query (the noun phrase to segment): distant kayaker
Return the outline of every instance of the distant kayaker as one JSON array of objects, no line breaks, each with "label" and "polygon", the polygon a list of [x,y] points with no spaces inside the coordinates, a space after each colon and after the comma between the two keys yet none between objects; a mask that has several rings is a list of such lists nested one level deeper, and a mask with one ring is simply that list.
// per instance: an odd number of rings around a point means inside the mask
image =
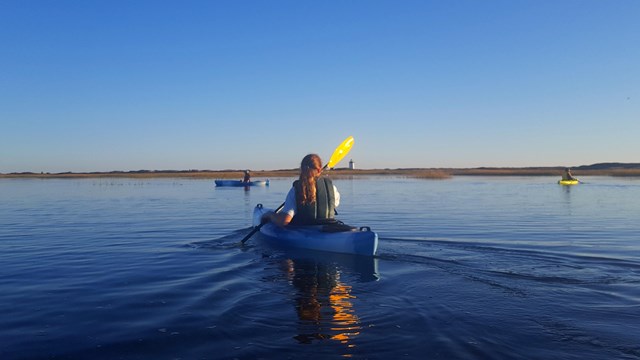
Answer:
[{"label": "distant kayaker", "polygon": [[285,203],[281,211],[277,213],[271,212],[264,214],[261,220],[272,222],[280,226],[285,226],[289,224],[302,225],[320,224],[328,222],[334,219],[335,209],[339,204],[340,200],[340,195],[337,189],[329,178],[321,177],[322,169],[322,162],[320,157],[315,154],[309,154],[304,157],[301,162],[299,179],[294,182],[286,197]]},{"label": "distant kayaker", "polygon": [[250,177],[250,172],[249,170],[245,170],[244,172],[244,176],[243,181],[245,183],[249,183],[250,181],[251,175]]},{"label": "distant kayaker", "polygon": [[570,168],[565,168],[565,170],[562,176],[562,180],[564,181],[573,180],[577,180],[571,173],[571,172]]}]

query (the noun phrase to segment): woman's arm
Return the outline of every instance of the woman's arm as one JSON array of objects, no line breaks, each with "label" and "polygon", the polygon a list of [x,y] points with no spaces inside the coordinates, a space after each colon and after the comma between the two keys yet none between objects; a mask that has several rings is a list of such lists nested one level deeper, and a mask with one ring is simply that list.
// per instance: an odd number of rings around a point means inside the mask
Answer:
[{"label": "woman's arm", "polygon": [[262,216],[262,222],[272,222],[279,226],[285,226],[289,224],[295,214],[296,206],[295,195],[295,191],[292,187],[287,196],[284,205],[281,211],[277,213],[271,211],[267,213]]},{"label": "woman's arm", "polygon": [[265,222],[271,222],[279,226],[285,226],[289,224],[292,219],[292,215],[291,217],[288,213],[283,213],[267,212],[269,213],[265,213],[262,217],[262,221]]}]

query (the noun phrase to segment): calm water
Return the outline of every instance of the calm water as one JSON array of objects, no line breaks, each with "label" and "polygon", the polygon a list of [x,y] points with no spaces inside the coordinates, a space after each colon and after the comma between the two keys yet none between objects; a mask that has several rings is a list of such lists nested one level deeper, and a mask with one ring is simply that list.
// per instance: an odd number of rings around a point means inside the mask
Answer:
[{"label": "calm water", "polygon": [[281,252],[262,245],[258,234],[243,247],[236,245],[249,230],[252,210],[257,202],[273,208],[281,203],[293,179],[272,179],[269,188],[215,188],[212,181],[173,179],[0,180],[0,359],[258,359],[315,358],[530,359],[640,359],[640,180],[603,177],[583,178],[586,183],[572,187],[559,187],[551,177],[459,177],[449,180],[420,180],[386,177],[335,181],[342,195],[339,218],[352,225],[372,227],[380,236],[379,255],[374,259],[306,252]]}]

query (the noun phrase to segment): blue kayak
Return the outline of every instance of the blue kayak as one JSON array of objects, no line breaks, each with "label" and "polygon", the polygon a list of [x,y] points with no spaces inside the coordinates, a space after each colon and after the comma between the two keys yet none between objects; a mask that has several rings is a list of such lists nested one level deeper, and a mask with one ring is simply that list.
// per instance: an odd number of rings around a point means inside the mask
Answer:
[{"label": "blue kayak", "polygon": [[268,186],[269,184],[269,180],[263,180],[244,182],[240,180],[215,180],[216,187],[217,186],[237,187],[256,186]]},{"label": "blue kayak", "polygon": [[[367,227],[354,228],[344,231],[335,231],[325,225],[297,226],[290,225],[283,227],[270,223],[266,223],[260,228],[260,232],[265,240],[271,245],[286,248],[291,248],[306,249],[339,253],[370,256],[375,255],[378,244],[378,235]],[[274,210],[264,208],[260,203],[254,208],[253,217],[253,226],[259,226],[261,217],[264,213]]]}]

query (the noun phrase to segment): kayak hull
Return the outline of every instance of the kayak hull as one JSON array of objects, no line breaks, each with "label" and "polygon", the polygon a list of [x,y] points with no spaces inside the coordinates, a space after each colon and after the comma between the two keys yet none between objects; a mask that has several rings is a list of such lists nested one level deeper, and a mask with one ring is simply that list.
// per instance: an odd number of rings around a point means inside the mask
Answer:
[{"label": "kayak hull", "polygon": [[[372,256],[376,254],[378,243],[378,235],[367,227],[363,227],[351,231],[331,232],[322,232],[322,225],[304,226],[291,226],[281,227],[271,223],[266,223],[260,228],[260,232],[265,241],[271,245],[284,248],[308,249],[312,250],[357,255]],[[264,208],[260,204],[254,208],[253,219],[253,225],[256,226],[260,224],[260,220],[263,214],[273,210]]]},{"label": "kayak hull", "polygon": [[579,184],[579,180],[560,180],[559,179],[558,184],[563,185],[575,185]]},{"label": "kayak hull", "polygon": [[258,186],[268,186],[269,184],[269,180],[260,180],[256,181],[244,182],[240,180],[215,180],[216,187],[217,186],[235,187]]}]

